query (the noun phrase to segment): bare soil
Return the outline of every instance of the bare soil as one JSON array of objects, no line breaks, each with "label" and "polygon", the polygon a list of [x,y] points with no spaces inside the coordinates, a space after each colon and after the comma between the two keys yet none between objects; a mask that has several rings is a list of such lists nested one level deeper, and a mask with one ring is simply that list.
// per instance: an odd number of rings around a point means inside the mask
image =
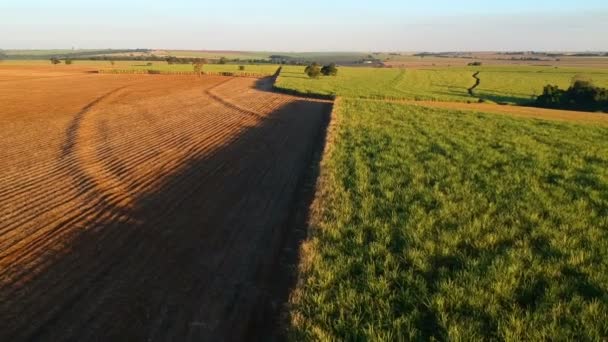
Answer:
[{"label": "bare soil", "polygon": [[103,75],[56,72],[51,67],[38,69],[0,69],[0,291],[0,340],[85,340],[237,340],[263,337],[269,324],[258,316],[269,313],[264,303],[272,294],[278,256],[292,229],[290,216],[298,202],[299,189],[330,112],[331,103],[269,92],[271,79],[141,75]]}]

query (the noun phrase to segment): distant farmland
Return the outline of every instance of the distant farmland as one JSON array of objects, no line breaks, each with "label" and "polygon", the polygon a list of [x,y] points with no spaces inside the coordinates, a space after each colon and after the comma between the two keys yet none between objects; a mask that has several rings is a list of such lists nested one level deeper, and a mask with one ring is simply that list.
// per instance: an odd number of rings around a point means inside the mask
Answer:
[{"label": "distant farmland", "polygon": [[[532,96],[540,95],[544,86],[550,84],[567,87],[575,76],[589,77],[598,86],[608,87],[608,70],[595,68],[563,68],[520,66],[470,67],[448,68],[444,67],[414,68],[392,68],[382,69],[341,67],[337,77],[326,77],[316,80],[308,78],[303,72],[303,67],[295,66],[286,66],[278,79],[277,87],[306,94],[316,94],[360,98],[451,101],[465,102],[481,99],[491,102],[503,102],[519,104],[531,101]],[[477,72],[481,81],[479,87],[475,89],[473,97],[467,91],[476,83],[472,75]]]}]

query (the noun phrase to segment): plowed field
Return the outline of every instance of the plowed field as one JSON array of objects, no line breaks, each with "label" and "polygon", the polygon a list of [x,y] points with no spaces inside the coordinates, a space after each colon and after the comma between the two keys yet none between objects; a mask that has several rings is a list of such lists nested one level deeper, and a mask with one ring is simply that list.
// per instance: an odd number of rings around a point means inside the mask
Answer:
[{"label": "plowed field", "polygon": [[290,227],[286,224],[299,183],[307,168],[331,106],[327,103],[268,92],[270,79],[131,75],[92,75],[0,69],[0,304],[0,340],[212,340],[241,338],[251,330],[260,302],[267,296],[265,284],[270,281],[279,247]]}]

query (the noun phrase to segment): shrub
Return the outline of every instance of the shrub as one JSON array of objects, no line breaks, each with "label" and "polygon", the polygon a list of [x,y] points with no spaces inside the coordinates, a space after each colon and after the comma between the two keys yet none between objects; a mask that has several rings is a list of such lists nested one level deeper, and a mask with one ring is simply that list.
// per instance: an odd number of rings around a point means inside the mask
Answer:
[{"label": "shrub", "polygon": [[204,65],[203,61],[201,60],[197,60],[193,62],[193,69],[196,74],[200,77],[202,73],[202,69]]},{"label": "shrub", "polygon": [[325,76],[337,76],[337,73],[338,71],[335,63],[331,63],[331,64],[323,66],[321,69],[321,73]]},{"label": "shrub", "polygon": [[69,65],[73,64],[73,63],[72,59],[68,58],[66,58],[64,63],[67,65]]},{"label": "shrub", "polygon": [[468,66],[482,66],[482,62],[476,61],[474,62],[468,63]]},{"label": "shrub", "polygon": [[311,78],[318,78],[321,74],[321,67],[315,61],[314,63],[307,65],[305,69],[305,73]]},{"label": "shrub", "polygon": [[239,69],[240,71],[244,71],[245,70],[245,66],[241,65],[240,64]]},{"label": "shrub", "polygon": [[574,109],[591,110],[608,110],[608,89],[594,86],[591,80],[578,77],[573,78],[572,85],[566,90],[561,90],[558,86],[550,85],[546,85],[543,90],[543,94],[536,98],[535,104],[542,107]]},{"label": "shrub", "polygon": [[62,63],[61,62],[58,58],[54,57],[50,58],[50,62],[54,65]]}]

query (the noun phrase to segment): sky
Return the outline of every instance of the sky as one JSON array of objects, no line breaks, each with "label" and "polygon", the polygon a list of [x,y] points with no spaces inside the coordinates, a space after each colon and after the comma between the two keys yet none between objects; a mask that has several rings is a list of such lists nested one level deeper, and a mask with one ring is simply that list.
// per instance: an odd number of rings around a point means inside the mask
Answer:
[{"label": "sky", "polygon": [[460,0],[427,0],[423,1],[385,0],[366,1],[360,0],[309,0],[300,2],[281,0],[219,0],[214,1],[176,0],[109,0],[99,1],[67,0],[0,0],[0,49],[115,48],[149,48],[206,50],[297,51],[519,51],[524,50],[547,51],[608,51],[608,0],[551,1],[543,0]]}]

